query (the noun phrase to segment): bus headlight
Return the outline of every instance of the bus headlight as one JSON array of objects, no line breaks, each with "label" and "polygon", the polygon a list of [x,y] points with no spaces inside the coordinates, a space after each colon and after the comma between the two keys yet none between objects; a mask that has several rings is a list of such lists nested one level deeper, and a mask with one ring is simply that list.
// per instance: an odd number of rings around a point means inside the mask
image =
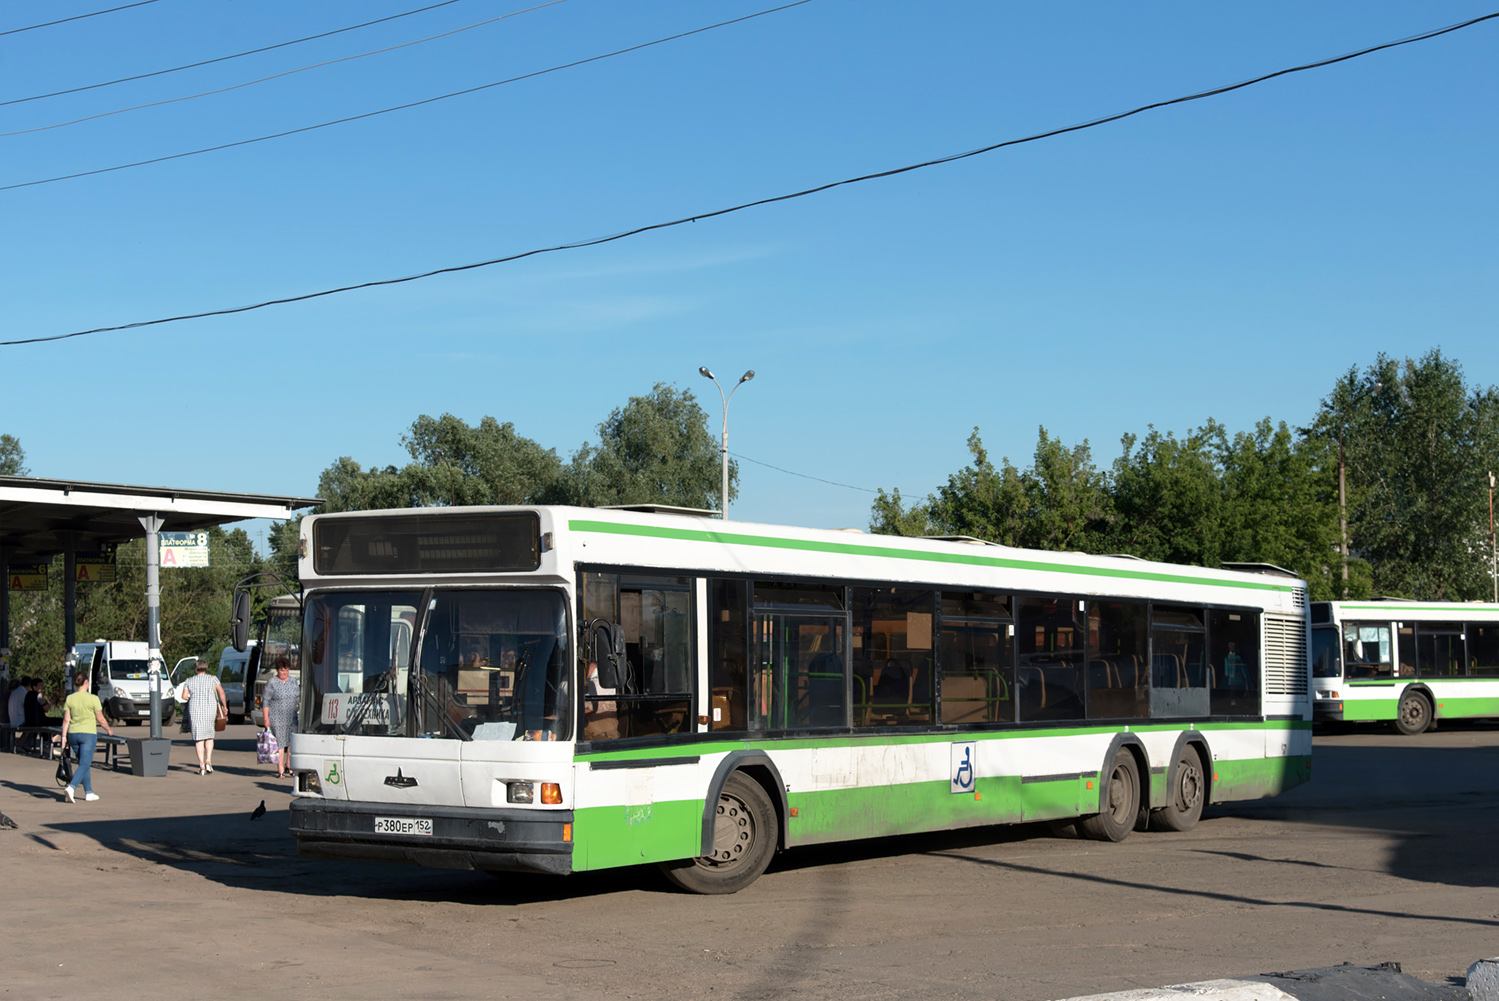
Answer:
[{"label": "bus headlight", "polygon": [[512,781],[507,783],[507,801],[511,803],[529,804],[533,802],[534,792],[534,783],[530,781]]}]

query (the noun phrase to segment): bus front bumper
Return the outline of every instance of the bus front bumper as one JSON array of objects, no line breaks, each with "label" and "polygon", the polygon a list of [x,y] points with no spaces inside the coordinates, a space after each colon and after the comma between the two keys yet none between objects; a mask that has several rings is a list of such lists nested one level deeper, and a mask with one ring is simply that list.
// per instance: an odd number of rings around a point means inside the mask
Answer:
[{"label": "bus front bumper", "polygon": [[[290,802],[290,831],[298,842],[299,854],[305,858],[401,862],[437,868],[543,872],[562,875],[572,872],[572,812],[466,808],[336,801],[299,797]],[[400,825],[431,830],[430,834],[376,833],[377,820],[411,822]]]},{"label": "bus front bumper", "polygon": [[1343,702],[1341,700],[1335,701],[1313,701],[1313,721],[1340,722],[1344,720]]}]

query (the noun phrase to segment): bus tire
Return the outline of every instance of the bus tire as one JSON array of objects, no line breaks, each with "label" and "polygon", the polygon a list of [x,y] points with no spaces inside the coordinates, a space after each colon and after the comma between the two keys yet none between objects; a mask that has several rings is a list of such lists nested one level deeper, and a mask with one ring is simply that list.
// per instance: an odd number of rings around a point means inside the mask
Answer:
[{"label": "bus tire", "polygon": [[1195,827],[1201,816],[1206,799],[1207,787],[1200,751],[1189,745],[1183,749],[1171,782],[1170,799],[1167,806],[1152,813],[1152,829],[1160,831],[1186,832]]},{"label": "bus tire", "polygon": [[1078,820],[1079,833],[1091,839],[1115,842],[1123,841],[1133,829],[1139,808],[1140,788],[1138,768],[1131,752],[1121,748],[1116,754],[1107,774],[1103,801],[1105,808],[1103,812]]},{"label": "bus tire", "polygon": [[661,870],[672,883],[686,891],[703,894],[729,894],[746,887],[765,871],[775,851],[777,843],[777,812],[769,797],[760,785],[740,771],[728,776],[719,797],[715,822],[713,851],[711,855],[660,864]]},{"label": "bus tire", "polygon": [[1406,691],[1401,697],[1393,727],[1400,733],[1406,735],[1417,735],[1427,730],[1431,724],[1433,715],[1430,702],[1423,693]]}]

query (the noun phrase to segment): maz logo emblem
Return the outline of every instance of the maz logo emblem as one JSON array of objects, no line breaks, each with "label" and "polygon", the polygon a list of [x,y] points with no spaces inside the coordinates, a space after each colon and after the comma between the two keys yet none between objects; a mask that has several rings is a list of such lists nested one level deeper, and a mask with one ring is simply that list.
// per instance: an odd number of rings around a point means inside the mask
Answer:
[{"label": "maz logo emblem", "polygon": [[410,788],[418,785],[418,780],[413,777],[406,777],[402,774],[402,770],[398,768],[397,774],[393,776],[389,776],[385,778],[384,783],[388,786],[400,788]]}]

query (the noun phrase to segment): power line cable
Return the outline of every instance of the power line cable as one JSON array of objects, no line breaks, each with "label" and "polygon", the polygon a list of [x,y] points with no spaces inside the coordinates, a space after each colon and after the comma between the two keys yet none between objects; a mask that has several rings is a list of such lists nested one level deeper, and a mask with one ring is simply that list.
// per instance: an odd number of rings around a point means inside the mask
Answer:
[{"label": "power line cable", "polygon": [[248,87],[319,68],[392,51],[447,37],[526,13],[563,3],[566,0],[549,0],[546,2],[427,37],[357,54],[346,56],[288,70],[260,78],[194,94],[160,100],[91,115],[69,121],[4,133],[0,133],[1,138],[51,130],[129,112],[206,97]]},{"label": "power line cable", "polygon": [[763,462],[735,452],[730,451],[730,456],[787,474],[836,486],[868,493],[879,493],[877,490],[830,480],[808,474],[801,473]]},{"label": "power line cable", "polygon": [[104,10],[97,11],[28,26],[0,31],[0,36],[4,36],[89,18],[141,6],[157,2],[157,0],[139,0],[136,2]]},{"label": "power line cable", "polygon": [[40,337],[0,341],[0,347],[40,343],[188,320],[241,313],[271,306],[313,299],[373,287],[405,283],[444,274],[460,272],[506,263],[542,254],[596,246],[646,233],[816,194],[847,185],[884,178],[972,157],[1000,149],[1099,126],[1148,111],[1222,94],[1290,74],[1328,66],[1387,49],[1443,35],[1499,17],[1498,11],[1458,24],[1332,58],[1276,71],[1239,83],[1147,105],[1091,121],[996,143],[971,151],[841,180],[786,194],[764,198],[721,209],[664,222],[649,224],[608,236],[545,247],[478,262],[446,267],[398,278],[375,280],[241,306]]},{"label": "power line cable", "polygon": [[787,4],[598,55],[501,80],[396,106],[272,134],[144,160],[60,176],[0,186],[0,191],[10,190],[117,171],[261,142],[388,114],[533,78],[614,57],[807,4],[814,0],[794,0]]},{"label": "power line cable", "polygon": [[458,3],[464,0],[442,0],[437,3],[369,21],[262,47],[169,68],[43,94],[0,101],[0,106],[22,103],[70,94],[163,75],[244,57],[323,38],[406,17]]}]

